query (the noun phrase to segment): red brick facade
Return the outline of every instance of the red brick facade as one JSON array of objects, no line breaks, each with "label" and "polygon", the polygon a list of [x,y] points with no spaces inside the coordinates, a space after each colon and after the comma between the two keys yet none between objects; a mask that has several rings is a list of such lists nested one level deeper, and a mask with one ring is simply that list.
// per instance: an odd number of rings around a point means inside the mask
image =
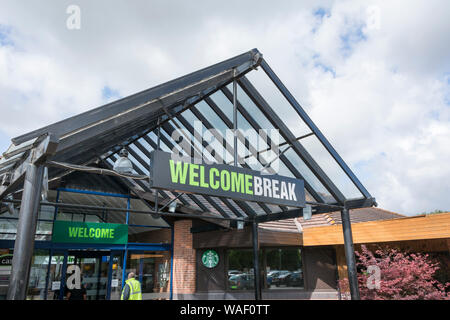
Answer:
[{"label": "red brick facade", "polygon": [[194,248],[193,250],[193,237],[190,231],[192,224],[192,220],[177,220],[174,225],[174,241],[173,248],[174,246],[173,267],[173,294],[191,294],[195,293],[196,287],[196,253]]}]

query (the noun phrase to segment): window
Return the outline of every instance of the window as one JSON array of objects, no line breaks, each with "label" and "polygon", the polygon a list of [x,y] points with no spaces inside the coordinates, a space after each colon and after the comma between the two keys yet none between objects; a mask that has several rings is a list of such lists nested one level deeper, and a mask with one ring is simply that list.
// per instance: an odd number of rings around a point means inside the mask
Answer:
[{"label": "window", "polygon": [[[301,248],[297,247],[285,248],[262,248],[259,253],[261,273],[262,275],[261,284],[262,288],[271,290],[274,289],[304,289],[304,277],[302,263]],[[227,271],[228,287],[229,290],[254,290],[254,282],[253,255],[252,249],[232,249],[227,251],[228,267]]]},{"label": "window", "polygon": [[228,250],[228,289],[233,290],[253,290],[254,288],[253,256],[252,250]]},{"label": "window", "polygon": [[266,281],[265,288],[269,289],[284,288],[304,288],[304,277],[302,268],[301,249],[299,248],[277,248],[273,249],[266,249],[265,251],[266,273],[265,271]]}]

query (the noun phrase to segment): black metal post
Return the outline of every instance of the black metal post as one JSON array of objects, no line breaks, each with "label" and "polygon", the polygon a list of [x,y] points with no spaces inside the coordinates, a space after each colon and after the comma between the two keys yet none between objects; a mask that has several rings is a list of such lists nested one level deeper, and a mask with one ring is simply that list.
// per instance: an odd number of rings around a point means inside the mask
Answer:
[{"label": "black metal post", "polygon": [[252,229],[253,245],[254,275],[255,300],[262,300],[261,293],[260,269],[259,262],[259,250],[258,229],[258,224],[254,219],[252,222]]},{"label": "black metal post", "polygon": [[355,255],[354,250],[349,212],[349,210],[345,207],[341,212],[342,224],[343,228],[344,240],[344,245],[347,265],[348,271],[348,277],[350,289],[351,297],[352,300],[360,300],[360,296],[358,284]]},{"label": "black metal post", "polygon": [[[160,119],[159,117],[158,119],[157,126],[158,124],[157,131],[157,150],[160,150],[160,148],[161,132]],[[155,212],[158,213],[159,211],[159,203],[158,205],[159,199],[159,189],[156,189],[155,192],[155,203],[154,201],[155,208]],[[154,165],[152,164],[151,164],[152,166]]]},{"label": "black metal post", "polygon": [[38,166],[31,163],[27,166],[21,203],[15,243],[12,264],[12,268],[9,287],[7,297],[8,300],[25,300],[29,277],[30,269],[34,248],[34,242],[38,213],[44,168],[42,165]]},{"label": "black metal post", "polygon": [[[238,153],[237,150],[237,84],[236,77],[235,79],[234,77],[233,86],[233,124],[234,144],[234,166],[237,166]],[[236,69],[234,69],[234,73],[233,76],[235,77],[236,75]]]}]

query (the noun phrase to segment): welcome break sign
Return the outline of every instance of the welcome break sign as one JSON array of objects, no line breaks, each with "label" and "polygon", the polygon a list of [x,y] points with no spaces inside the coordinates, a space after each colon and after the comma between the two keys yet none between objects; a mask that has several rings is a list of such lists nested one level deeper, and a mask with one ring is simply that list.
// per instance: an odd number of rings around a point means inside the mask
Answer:
[{"label": "welcome break sign", "polygon": [[194,193],[213,196],[226,197],[236,200],[262,202],[278,205],[297,207],[305,207],[305,199],[304,184],[303,180],[277,175],[263,175],[261,172],[239,167],[222,164],[208,164],[202,163],[172,160],[171,153],[160,151],[152,151],[151,156],[150,187],[189,193]]}]

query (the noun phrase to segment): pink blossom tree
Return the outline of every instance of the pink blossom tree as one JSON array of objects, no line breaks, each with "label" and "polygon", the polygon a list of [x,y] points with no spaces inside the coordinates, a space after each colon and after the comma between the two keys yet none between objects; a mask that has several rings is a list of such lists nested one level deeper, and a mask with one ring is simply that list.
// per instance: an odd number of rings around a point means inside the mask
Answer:
[{"label": "pink blossom tree", "polygon": [[[436,280],[433,276],[438,269],[440,269],[439,263],[434,262],[430,259],[428,254],[416,253],[405,253],[397,249],[389,248],[378,248],[373,254],[366,246],[362,245],[361,252],[355,252],[358,261],[357,264],[358,269],[362,271],[358,273],[358,281],[361,299],[368,300],[386,300],[390,299],[399,300],[450,300],[450,294],[447,292],[450,287],[450,283],[443,284]],[[348,291],[348,279],[339,280],[339,285],[342,291]]]}]

